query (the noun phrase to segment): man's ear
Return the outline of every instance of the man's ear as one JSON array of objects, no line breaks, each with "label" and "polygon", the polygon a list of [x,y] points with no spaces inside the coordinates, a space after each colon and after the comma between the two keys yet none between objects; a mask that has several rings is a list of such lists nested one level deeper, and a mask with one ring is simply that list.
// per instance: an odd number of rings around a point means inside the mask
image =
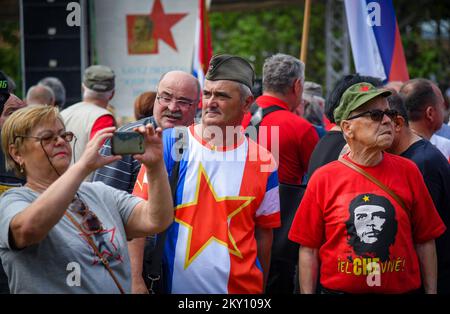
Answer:
[{"label": "man's ear", "polygon": [[113,99],[113,98],[115,94],[115,90],[113,90],[110,98],[109,99],[109,100]]},{"label": "man's ear", "polygon": [[432,106],[428,106],[425,110],[425,116],[427,121],[432,122],[434,120],[435,108]]},{"label": "man's ear", "polygon": [[300,79],[296,79],[294,82],[294,92],[297,96],[298,95],[303,93],[303,89],[302,80]]},{"label": "man's ear", "polygon": [[405,118],[403,117],[404,116],[398,115],[393,119],[394,125],[394,131],[398,133],[398,131],[399,133],[405,124]]},{"label": "man's ear", "polygon": [[345,137],[346,138],[353,138],[353,131],[351,126],[351,122],[346,120],[344,120],[340,122],[340,126]]},{"label": "man's ear", "polygon": [[252,96],[248,96],[245,101],[245,103],[243,107],[244,114],[245,113],[247,112],[251,109],[250,108],[254,101],[254,97]]}]

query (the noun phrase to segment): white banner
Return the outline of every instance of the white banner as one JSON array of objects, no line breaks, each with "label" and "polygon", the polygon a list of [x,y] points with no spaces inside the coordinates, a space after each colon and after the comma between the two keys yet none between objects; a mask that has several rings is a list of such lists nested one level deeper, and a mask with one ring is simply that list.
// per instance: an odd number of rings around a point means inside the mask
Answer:
[{"label": "white banner", "polygon": [[115,95],[111,103],[116,109],[116,117],[132,117],[134,100],[140,94],[146,91],[155,90],[160,77],[165,72],[176,69],[191,72],[194,48],[195,30],[198,11],[197,0],[95,0],[95,45],[99,64],[111,67],[116,72],[116,90]]}]

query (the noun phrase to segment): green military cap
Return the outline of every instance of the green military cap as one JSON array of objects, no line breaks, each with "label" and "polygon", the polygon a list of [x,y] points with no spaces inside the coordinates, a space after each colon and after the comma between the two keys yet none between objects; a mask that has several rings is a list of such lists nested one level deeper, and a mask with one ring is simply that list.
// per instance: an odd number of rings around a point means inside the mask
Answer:
[{"label": "green military cap", "polygon": [[358,83],[351,86],[344,92],[341,98],[340,102],[338,106],[334,111],[334,118],[337,123],[347,119],[352,111],[357,109],[365,104],[371,100],[379,96],[386,97],[390,96],[392,92],[386,89],[378,89],[369,83],[363,82],[362,83]]},{"label": "green military cap", "polygon": [[212,57],[210,63],[208,71],[205,77],[208,80],[214,81],[219,80],[228,80],[238,82],[243,84],[247,86],[251,89],[253,86],[255,78],[255,74],[252,67],[248,61],[240,57],[231,55],[224,54],[220,54]]},{"label": "green military cap", "polygon": [[115,85],[115,75],[112,69],[106,66],[100,65],[94,65],[87,68],[84,73],[83,84],[89,89],[99,92],[104,92],[109,91],[114,89]]}]

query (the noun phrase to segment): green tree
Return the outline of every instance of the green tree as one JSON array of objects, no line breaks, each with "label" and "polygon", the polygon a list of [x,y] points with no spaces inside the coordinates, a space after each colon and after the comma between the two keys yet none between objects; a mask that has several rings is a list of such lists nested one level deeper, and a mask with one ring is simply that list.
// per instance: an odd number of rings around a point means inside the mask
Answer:
[{"label": "green tree", "polygon": [[3,72],[11,77],[15,82],[17,86],[16,92],[20,98],[21,96],[21,79],[20,56],[19,22],[5,22],[3,21],[0,25],[0,68]]},{"label": "green tree", "polygon": [[[289,54],[298,57],[300,53],[300,47],[304,6],[296,4],[278,7],[271,9],[235,12],[214,12],[210,14],[210,23],[212,31],[214,53],[227,53],[236,54],[246,58],[253,63],[257,76],[261,76],[263,62],[265,58],[278,52]],[[426,0],[413,2],[408,0],[393,0],[409,71],[410,77],[423,77],[432,79],[439,83],[444,89],[450,85],[450,5],[446,1]],[[326,1],[322,0],[312,1],[307,63],[306,68],[306,78],[324,85],[326,76],[325,25],[325,13]],[[435,29],[432,37],[423,34],[424,25]]]},{"label": "green tree", "polygon": [[[288,5],[279,8],[246,12],[214,12],[210,14],[210,24],[212,31],[214,53],[227,53],[240,55],[253,63],[257,76],[262,76],[262,68],[265,58],[279,52],[299,57],[303,20],[303,6],[297,6]],[[310,36],[306,75],[309,79],[324,83],[325,73],[325,66],[324,17],[324,3],[317,3],[312,7]]]}]

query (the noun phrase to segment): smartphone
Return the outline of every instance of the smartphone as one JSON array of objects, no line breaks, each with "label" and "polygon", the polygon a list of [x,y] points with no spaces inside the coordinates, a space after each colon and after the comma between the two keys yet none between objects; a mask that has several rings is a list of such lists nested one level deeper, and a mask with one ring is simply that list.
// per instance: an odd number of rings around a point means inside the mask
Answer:
[{"label": "smartphone", "polygon": [[115,155],[141,154],[144,153],[144,138],[142,134],[137,132],[115,132],[111,140],[111,144],[112,154]]}]

